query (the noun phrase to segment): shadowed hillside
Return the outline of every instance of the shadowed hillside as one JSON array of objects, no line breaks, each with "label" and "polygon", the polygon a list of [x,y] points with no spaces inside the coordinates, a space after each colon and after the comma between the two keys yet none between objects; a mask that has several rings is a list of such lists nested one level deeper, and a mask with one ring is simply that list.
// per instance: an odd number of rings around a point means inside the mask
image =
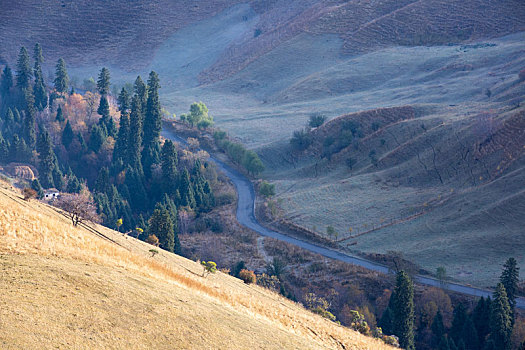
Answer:
[{"label": "shadowed hillside", "polygon": [[241,349],[250,348],[281,349],[285,348],[318,349],[322,348],[385,349],[390,347],[305,311],[302,307],[260,287],[245,285],[242,281],[221,273],[202,278],[202,267],[190,260],[162,251],[153,258],[149,251],[153,246],[99,226],[99,233],[83,228],[76,228],[53,208],[36,202],[24,202],[19,194],[6,189],[3,182],[0,191],[0,290],[0,343],[3,349],[56,348],[94,349],[193,348]]},{"label": "shadowed hillside", "polygon": [[497,267],[508,256],[519,256],[522,260],[525,247],[522,239],[525,196],[523,189],[525,162],[525,112],[522,108],[461,115],[456,113],[408,106],[367,111],[341,116],[310,132],[311,144],[307,149],[292,157],[293,152],[284,149],[280,163],[275,151],[266,150],[262,155],[273,170],[271,176],[278,185],[278,196],[288,218],[306,227],[315,227],[322,235],[326,226],[332,225],[337,229],[341,246],[362,253],[385,253],[390,250],[400,250],[410,259],[431,271],[444,264],[451,276],[459,280],[489,286],[496,282],[499,272]]}]

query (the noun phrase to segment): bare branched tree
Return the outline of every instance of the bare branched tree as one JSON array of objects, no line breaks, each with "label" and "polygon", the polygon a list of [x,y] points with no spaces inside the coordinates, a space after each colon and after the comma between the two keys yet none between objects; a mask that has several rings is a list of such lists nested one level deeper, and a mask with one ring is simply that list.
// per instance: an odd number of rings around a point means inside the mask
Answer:
[{"label": "bare branched tree", "polygon": [[91,197],[85,192],[78,194],[65,194],[60,196],[59,199],[55,202],[57,207],[61,208],[71,220],[74,226],[79,226],[77,225],[83,222],[89,222],[96,223],[100,221],[100,219],[97,213],[95,205]]}]

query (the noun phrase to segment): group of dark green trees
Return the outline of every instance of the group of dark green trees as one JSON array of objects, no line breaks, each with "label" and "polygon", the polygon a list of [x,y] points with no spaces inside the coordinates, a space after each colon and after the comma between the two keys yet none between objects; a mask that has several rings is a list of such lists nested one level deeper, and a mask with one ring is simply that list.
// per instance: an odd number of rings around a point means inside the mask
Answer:
[{"label": "group of dark green trees", "polygon": [[[515,319],[515,310],[519,278],[519,268],[514,258],[509,258],[506,262],[498,284],[492,298],[480,298],[474,309],[470,313],[461,302],[454,308],[452,324],[449,330],[445,328],[441,311],[437,312],[431,325],[432,333],[432,341],[430,345],[434,348],[441,350],[511,350],[511,336]],[[415,349],[416,338],[414,306],[414,288],[411,279],[403,270],[397,274],[395,289],[392,294],[388,306],[384,312],[379,324],[385,334],[393,334],[399,337],[400,347],[407,349]]]},{"label": "group of dark green trees", "polygon": [[[45,85],[41,66],[44,60],[40,45],[36,44],[33,55],[34,65],[32,69],[27,49],[21,47],[17,63],[15,77],[8,65],[3,68],[0,82],[0,163],[15,162],[33,164],[38,170],[39,177],[31,186],[42,195],[42,188],[56,188],[63,192],[78,193],[86,188],[90,190],[105,225],[116,228],[118,220],[122,218],[122,229],[129,231],[139,227],[145,229],[140,238],[145,239],[150,235],[156,235],[162,248],[175,252],[180,252],[180,244],[178,240],[178,213],[180,209],[197,213],[211,210],[215,204],[212,187],[207,177],[210,165],[199,160],[179,161],[181,153],[170,140],[161,144],[160,137],[162,117],[159,95],[160,84],[158,74],[151,71],[146,85],[139,76],[135,81],[131,92],[123,88],[116,98],[120,115],[118,126],[110,112],[110,101],[115,97],[110,95],[110,71],[102,67],[97,82],[97,87],[100,97],[97,112],[100,117],[97,122],[73,129],[69,116],[65,115],[64,108],[73,90],[69,90],[69,80],[65,60],[58,59],[53,87]],[[51,123],[58,123],[62,131],[58,140],[47,131]]]}]

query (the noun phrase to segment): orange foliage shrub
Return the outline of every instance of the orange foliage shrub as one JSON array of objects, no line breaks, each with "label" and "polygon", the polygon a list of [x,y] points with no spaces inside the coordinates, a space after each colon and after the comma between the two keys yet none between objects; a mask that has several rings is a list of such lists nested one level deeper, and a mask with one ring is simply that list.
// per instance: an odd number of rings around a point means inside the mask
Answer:
[{"label": "orange foliage shrub", "polygon": [[254,271],[243,269],[239,272],[239,278],[244,281],[244,283],[248,284],[252,284],[256,283],[256,276],[254,272]]}]

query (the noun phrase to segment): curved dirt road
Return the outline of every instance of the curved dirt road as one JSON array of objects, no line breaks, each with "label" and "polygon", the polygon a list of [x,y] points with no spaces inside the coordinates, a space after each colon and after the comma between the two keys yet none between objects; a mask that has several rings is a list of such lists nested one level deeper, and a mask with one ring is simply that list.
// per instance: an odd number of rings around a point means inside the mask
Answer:
[{"label": "curved dirt road", "polygon": [[[375,271],[387,274],[392,272],[389,268],[383,265],[340,252],[334,249],[324,247],[279,233],[271,230],[261,225],[257,220],[254,214],[255,210],[255,193],[253,185],[249,179],[239,172],[226,164],[212,155],[210,158],[217,166],[221,170],[228,176],[235,186],[238,196],[238,203],[236,215],[239,222],[243,225],[262,235],[280,240],[300,247],[304,249],[321,255],[326,257],[360,266]],[[417,275],[414,280],[421,284],[437,287],[471,296],[482,297],[492,296],[492,291],[490,290],[473,287],[455,283],[447,283],[443,284],[438,280],[428,277]],[[175,134],[170,130],[163,128],[162,135],[167,138],[180,143],[187,144],[185,140]],[[517,298],[517,308],[525,309],[525,298]]]}]

